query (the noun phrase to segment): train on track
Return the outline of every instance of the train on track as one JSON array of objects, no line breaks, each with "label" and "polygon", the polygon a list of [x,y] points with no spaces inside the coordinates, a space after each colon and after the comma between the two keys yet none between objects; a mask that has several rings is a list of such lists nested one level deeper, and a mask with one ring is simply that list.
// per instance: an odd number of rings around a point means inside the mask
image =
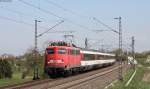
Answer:
[{"label": "train on track", "polygon": [[73,46],[63,45],[59,46],[55,45],[50,45],[46,48],[45,53],[45,68],[44,66],[45,73],[49,75],[49,76],[58,75],[58,74],[61,75],[67,76],[71,74],[81,72],[98,68],[111,65],[115,63],[116,62],[114,54],[107,53],[103,53],[98,51],[91,50],[87,50]]}]

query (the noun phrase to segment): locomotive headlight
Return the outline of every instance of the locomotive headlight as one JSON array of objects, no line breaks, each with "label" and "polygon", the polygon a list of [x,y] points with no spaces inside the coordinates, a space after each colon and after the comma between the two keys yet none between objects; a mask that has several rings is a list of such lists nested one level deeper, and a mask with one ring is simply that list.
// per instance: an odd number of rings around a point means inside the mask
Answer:
[{"label": "locomotive headlight", "polygon": [[48,63],[49,64],[54,62],[54,60],[49,60]]},{"label": "locomotive headlight", "polygon": [[65,62],[61,59],[62,60],[50,60],[49,59],[48,64],[53,63],[63,63]]},{"label": "locomotive headlight", "polygon": [[64,63],[64,61],[62,60],[57,60],[57,63]]}]

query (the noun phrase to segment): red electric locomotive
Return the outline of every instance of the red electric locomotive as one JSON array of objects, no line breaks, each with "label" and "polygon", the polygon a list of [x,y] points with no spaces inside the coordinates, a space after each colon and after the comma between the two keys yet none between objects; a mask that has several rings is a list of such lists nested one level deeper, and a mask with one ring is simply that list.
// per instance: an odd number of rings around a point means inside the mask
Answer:
[{"label": "red electric locomotive", "polygon": [[72,70],[78,67],[80,67],[81,59],[80,49],[75,47],[63,46],[50,46],[48,47],[47,48],[45,54],[45,72],[49,74],[47,75],[62,74],[69,74],[67,73],[72,72]]}]

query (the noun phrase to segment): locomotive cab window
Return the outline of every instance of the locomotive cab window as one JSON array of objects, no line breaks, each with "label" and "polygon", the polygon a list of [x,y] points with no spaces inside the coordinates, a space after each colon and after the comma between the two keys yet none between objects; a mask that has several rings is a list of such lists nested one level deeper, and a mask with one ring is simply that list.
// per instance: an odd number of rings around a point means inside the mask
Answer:
[{"label": "locomotive cab window", "polygon": [[48,50],[47,48],[47,53],[50,54],[54,54],[54,49],[53,48],[49,48]]},{"label": "locomotive cab window", "polygon": [[66,54],[66,49],[62,48],[59,48],[58,50],[58,54]]},{"label": "locomotive cab window", "polygon": [[78,50],[71,50],[71,55],[79,55],[80,53],[80,51]]}]

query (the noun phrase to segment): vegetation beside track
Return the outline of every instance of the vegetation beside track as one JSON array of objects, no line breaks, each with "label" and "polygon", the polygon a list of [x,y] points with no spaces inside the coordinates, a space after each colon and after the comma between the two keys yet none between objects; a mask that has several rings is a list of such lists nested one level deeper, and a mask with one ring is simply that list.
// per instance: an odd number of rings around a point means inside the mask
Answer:
[{"label": "vegetation beside track", "polygon": [[[3,59],[5,61],[9,61],[7,62],[11,65],[9,67],[7,64],[5,70],[3,67],[3,69],[6,73],[4,74],[9,74],[7,73],[11,74],[10,78],[8,75],[8,77],[6,76],[5,78],[5,76],[1,78],[0,76],[0,87],[5,86],[17,84],[23,83],[29,81],[31,81],[33,77],[34,63],[35,59],[34,61],[33,55],[33,51],[34,50],[30,49],[22,56],[16,57],[9,56]],[[40,54],[38,56],[39,60],[36,62],[38,62],[39,74],[40,78],[42,79],[44,75],[43,73],[44,73],[43,67],[44,63],[44,56]],[[4,73],[3,74],[5,73],[1,70],[0,69],[0,73]],[[3,60],[1,59],[0,59],[1,62]],[[5,64],[7,63],[2,63]]]},{"label": "vegetation beside track", "polygon": [[[138,63],[139,63],[136,69],[137,71],[134,77],[128,86],[125,86],[128,81],[132,75],[134,71],[133,69],[129,70],[125,75],[124,77],[124,81],[119,81],[114,84],[115,85],[108,88],[109,89],[150,89],[150,81],[143,81],[144,74],[148,73],[149,75],[150,73],[150,69],[147,68],[150,67],[150,65],[145,63],[145,59],[143,58],[144,59],[139,58],[141,59],[137,59]],[[142,66],[139,66],[140,65]]]},{"label": "vegetation beside track", "polygon": [[33,77],[29,76],[25,79],[23,79],[21,78],[22,74],[20,73],[14,73],[11,79],[7,78],[3,79],[0,79],[0,87],[5,86],[17,84],[25,82],[30,81],[33,79],[31,78]]}]

